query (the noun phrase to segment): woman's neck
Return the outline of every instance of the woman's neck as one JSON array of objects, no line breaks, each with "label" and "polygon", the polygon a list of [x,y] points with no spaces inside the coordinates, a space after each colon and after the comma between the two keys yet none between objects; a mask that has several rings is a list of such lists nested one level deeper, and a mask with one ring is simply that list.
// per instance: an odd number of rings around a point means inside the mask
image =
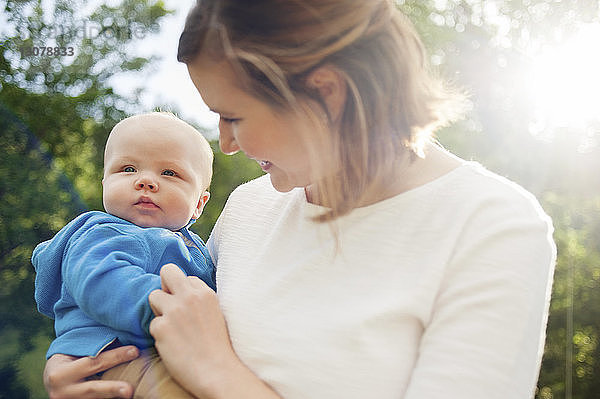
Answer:
[{"label": "woman's neck", "polygon": [[[448,173],[465,162],[436,144],[430,143],[425,146],[423,157],[404,157],[393,164],[390,168],[389,173],[384,176],[376,183],[372,187],[360,203],[359,207],[367,206],[395,196],[428,183]],[[310,185],[304,188],[307,201],[317,205],[328,206],[320,200],[315,185]]]}]

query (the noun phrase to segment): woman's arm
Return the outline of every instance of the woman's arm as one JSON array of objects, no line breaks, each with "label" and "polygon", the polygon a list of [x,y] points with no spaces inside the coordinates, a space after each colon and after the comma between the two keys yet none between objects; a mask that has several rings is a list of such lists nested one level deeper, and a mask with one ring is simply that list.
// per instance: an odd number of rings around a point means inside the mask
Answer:
[{"label": "woman's arm", "polygon": [[168,264],[161,269],[162,290],[153,291],[148,298],[156,316],[150,324],[150,331],[156,341],[156,347],[173,378],[196,396],[204,398],[281,398],[243,364],[234,352],[229,337],[224,317],[220,309],[217,296],[206,284],[196,277],[186,277],[176,265]]},{"label": "woman's arm", "polygon": [[89,357],[78,358],[61,354],[57,354],[48,359],[44,371],[43,380],[50,399],[63,399],[76,398],[80,399],[93,398],[131,398],[133,394],[133,387],[125,382],[119,381],[85,380],[86,378],[120,364],[134,359],[139,356],[139,352],[135,346],[126,346],[104,352],[95,358]]},{"label": "woman's arm", "polygon": [[437,295],[431,318],[421,339],[418,360],[404,399],[443,397],[447,399],[478,398],[496,399],[533,397],[543,351],[545,332],[555,259],[555,247],[551,236],[552,228],[547,217],[533,216],[515,200],[489,201],[470,217],[454,250]]}]

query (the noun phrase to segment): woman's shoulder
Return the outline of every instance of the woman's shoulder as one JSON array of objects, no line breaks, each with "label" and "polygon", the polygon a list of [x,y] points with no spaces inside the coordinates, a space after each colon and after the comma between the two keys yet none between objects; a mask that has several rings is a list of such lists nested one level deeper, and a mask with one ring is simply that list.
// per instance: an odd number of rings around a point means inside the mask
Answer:
[{"label": "woman's shoulder", "polygon": [[470,217],[470,215],[482,213],[514,213],[536,217],[547,218],[535,196],[520,185],[496,173],[490,171],[477,162],[461,160],[456,166],[418,185],[397,195],[364,208],[356,210],[358,215],[375,210],[402,215],[402,217],[418,217],[425,215],[441,217],[451,220]]},{"label": "woman's shoulder", "polygon": [[535,195],[519,184],[499,174],[493,172],[476,162],[466,162],[459,169],[453,191],[457,199],[468,205],[480,207],[485,205],[502,208],[514,212],[539,216],[545,219],[547,217]]},{"label": "woman's shoulder", "polygon": [[415,214],[424,214],[439,213],[449,219],[456,219],[474,212],[486,211],[507,212],[517,211],[523,214],[543,214],[538,201],[531,193],[518,184],[499,174],[492,172],[477,162],[461,159],[439,146],[430,145],[423,157],[414,161],[402,172],[398,174],[397,180],[398,194],[374,204],[375,209],[395,209],[404,215],[408,211]]}]

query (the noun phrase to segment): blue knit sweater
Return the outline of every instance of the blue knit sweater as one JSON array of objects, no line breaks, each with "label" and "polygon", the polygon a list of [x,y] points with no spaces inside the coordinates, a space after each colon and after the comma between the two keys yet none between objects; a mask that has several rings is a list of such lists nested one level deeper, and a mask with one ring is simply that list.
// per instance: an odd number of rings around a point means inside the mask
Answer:
[{"label": "blue knit sweater", "polygon": [[186,228],[176,232],[161,228],[142,228],[124,220],[103,212],[94,211],[82,214],[58,232],[53,238],[38,245],[33,252],[32,261],[36,271],[35,296],[39,311],[55,320],[56,339],[52,343],[47,353],[47,358],[56,353],[78,356],[95,356],[116,339],[123,344],[132,344],[142,348],[153,345],[153,340],[149,333],[149,324],[153,317],[147,297],[150,292],[160,288],[159,268],[167,263],[175,263],[188,275],[198,276],[212,288],[216,290],[213,264],[204,244],[200,238]]}]

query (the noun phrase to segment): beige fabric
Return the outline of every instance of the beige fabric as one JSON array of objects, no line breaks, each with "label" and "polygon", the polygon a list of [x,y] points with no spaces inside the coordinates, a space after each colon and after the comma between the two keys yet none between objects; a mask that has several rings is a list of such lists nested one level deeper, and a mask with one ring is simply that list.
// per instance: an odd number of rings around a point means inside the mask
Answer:
[{"label": "beige fabric", "polygon": [[119,365],[108,370],[101,377],[102,380],[119,380],[129,382],[134,388],[134,394],[133,398],[136,399],[195,398],[178,384],[170,375],[160,358],[157,352],[153,349],[143,350],[138,358],[132,361]]}]

